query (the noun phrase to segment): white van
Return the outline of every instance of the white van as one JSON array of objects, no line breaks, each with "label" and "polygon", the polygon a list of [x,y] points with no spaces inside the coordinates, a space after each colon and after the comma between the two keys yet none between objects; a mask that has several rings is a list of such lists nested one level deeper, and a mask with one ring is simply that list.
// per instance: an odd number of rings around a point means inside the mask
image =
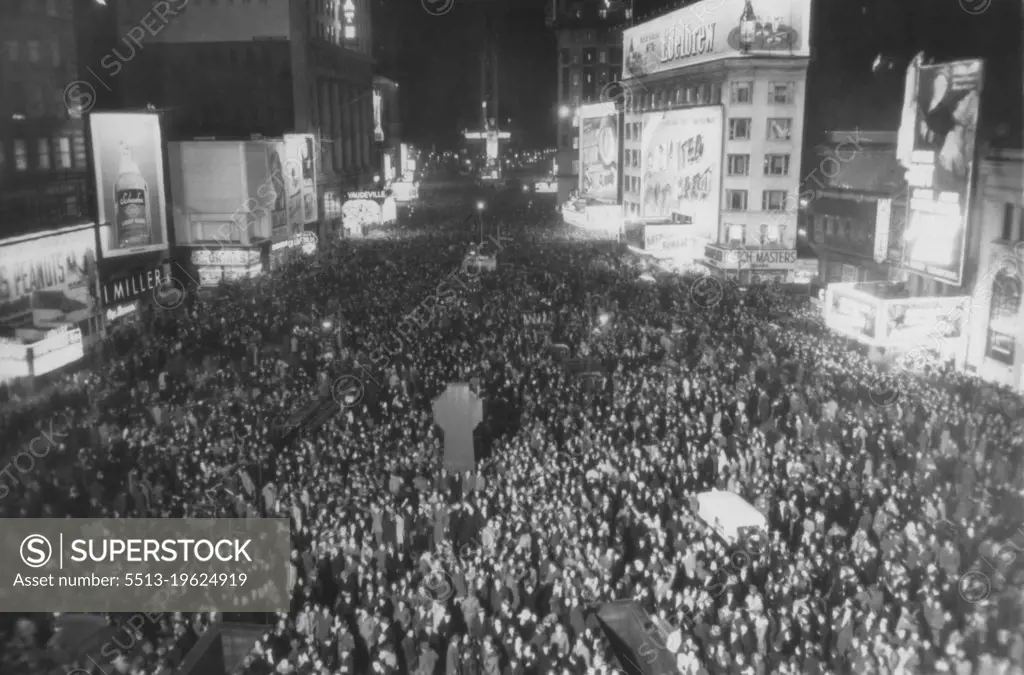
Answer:
[{"label": "white van", "polygon": [[714,531],[731,546],[748,539],[752,535],[758,538],[766,537],[769,529],[766,517],[752,505],[737,494],[728,491],[713,490],[695,495],[696,505],[695,510],[699,519]]}]

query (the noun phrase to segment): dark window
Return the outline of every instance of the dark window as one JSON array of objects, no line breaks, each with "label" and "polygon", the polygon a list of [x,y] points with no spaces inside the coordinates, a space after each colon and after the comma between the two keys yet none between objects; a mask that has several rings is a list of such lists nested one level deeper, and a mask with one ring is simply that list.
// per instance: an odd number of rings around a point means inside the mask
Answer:
[{"label": "dark window", "polygon": [[615,47],[610,47],[608,52],[609,54],[609,63],[616,64],[622,64],[622,47]]},{"label": "dark window", "polygon": [[1014,203],[1006,203],[1004,206],[1004,215],[1002,227],[1002,239],[1011,241],[1015,239],[1015,225],[1017,209]]},{"label": "dark window", "polygon": [[988,357],[1005,364],[1013,366],[1015,358],[1015,346],[1019,312],[1021,303],[1022,289],[1021,281],[1015,276],[1002,272],[996,276],[993,282],[987,340],[986,351]]},{"label": "dark window", "polygon": [[571,61],[571,50],[567,48],[563,48],[560,51],[561,66],[566,66],[570,65]]},{"label": "dark window", "polygon": [[562,86],[561,99],[566,100],[569,98],[571,90],[571,83],[570,68],[562,68]]}]

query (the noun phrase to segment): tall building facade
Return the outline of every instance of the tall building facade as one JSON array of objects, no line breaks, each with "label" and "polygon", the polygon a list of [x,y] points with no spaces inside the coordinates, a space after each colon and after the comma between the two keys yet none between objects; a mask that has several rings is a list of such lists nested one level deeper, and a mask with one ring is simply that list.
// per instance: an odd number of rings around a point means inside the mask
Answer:
[{"label": "tall building facade", "polygon": [[[336,203],[342,191],[368,186],[379,167],[374,145],[373,46],[369,0],[174,0],[171,11],[155,17],[153,8],[126,1],[116,6],[116,20],[121,38],[96,66],[100,77],[119,79],[121,107],[138,108],[150,105],[170,111],[169,139],[279,137],[286,133],[314,133],[319,147],[318,204]],[[139,26],[146,28],[139,39],[133,42],[130,37]]]},{"label": "tall building facade", "polygon": [[0,238],[84,222],[89,216],[87,155],[83,121],[69,115],[64,98],[65,88],[79,77],[74,23],[76,4],[73,0],[19,1],[0,2]]},{"label": "tall building facade", "polygon": [[622,25],[631,15],[631,9],[624,3],[608,3],[603,0],[552,0],[547,11],[548,26],[556,31],[558,48],[557,113],[557,150],[555,162],[559,202],[564,202],[579,185],[579,106],[607,100],[611,84],[620,80],[622,67]]},{"label": "tall building facade", "polygon": [[676,237],[694,254],[716,275],[739,279],[741,283],[768,279],[788,280],[794,273],[797,257],[796,244],[807,67],[810,54],[810,0],[702,0],[626,30],[623,37],[624,59],[622,74],[626,92],[624,122],[624,216],[627,222],[670,222],[680,227]]}]

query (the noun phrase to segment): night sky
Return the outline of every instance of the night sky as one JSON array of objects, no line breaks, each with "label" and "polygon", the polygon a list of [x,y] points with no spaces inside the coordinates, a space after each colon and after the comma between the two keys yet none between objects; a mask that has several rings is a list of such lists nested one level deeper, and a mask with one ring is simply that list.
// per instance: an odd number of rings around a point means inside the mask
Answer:
[{"label": "night sky", "polygon": [[[808,133],[817,134],[828,128],[896,129],[907,60],[921,50],[936,61],[972,57],[988,58],[981,123],[993,130],[1001,121],[1013,144],[1021,137],[1022,61],[1021,0],[814,0],[814,57],[809,74]],[[512,130],[526,148],[555,145],[557,54],[555,34],[544,25],[544,0],[458,0],[452,11],[440,17],[427,14],[418,0],[383,0],[394,4],[397,26],[375,25],[375,30],[397,30],[399,47],[394,72],[403,86],[405,135],[422,146],[454,147],[462,128],[479,125],[479,61],[484,11],[493,12],[499,29],[498,40],[501,64],[501,117],[512,117]],[[675,4],[660,0],[635,0],[638,23],[648,14]],[[891,58],[896,65],[890,72],[872,73],[871,64],[879,53]]]}]

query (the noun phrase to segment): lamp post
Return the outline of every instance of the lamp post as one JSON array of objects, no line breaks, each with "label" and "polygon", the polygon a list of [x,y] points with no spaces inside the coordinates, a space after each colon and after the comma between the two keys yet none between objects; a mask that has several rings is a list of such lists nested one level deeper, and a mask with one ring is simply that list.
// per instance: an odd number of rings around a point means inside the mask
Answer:
[{"label": "lamp post", "polygon": [[478,217],[478,223],[480,231],[480,241],[482,247],[484,240],[483,226],[482,213],[485,207],[485,202],[481,201],[477,201],[476,205]]}]

